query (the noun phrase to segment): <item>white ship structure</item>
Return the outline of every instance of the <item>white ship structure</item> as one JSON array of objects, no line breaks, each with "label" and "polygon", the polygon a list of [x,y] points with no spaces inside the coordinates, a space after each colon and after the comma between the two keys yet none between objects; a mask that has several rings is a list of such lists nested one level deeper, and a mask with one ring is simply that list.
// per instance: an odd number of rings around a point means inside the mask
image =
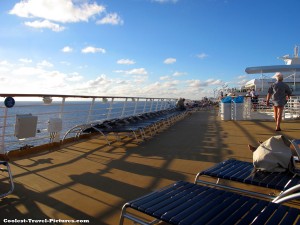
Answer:
[{"label": "white ship structure", "polygon": [[271,84],[275,82],[275,78],[273,77],[276,72],[281,72],[284,77],[284,82],[287,83],[293,92],[293,95],[300,95],[300,65],[299,50],[299,46],[295,46],[294,51],[294,56],[286,55],[279,57],[281,59],[286,63],[282,65],[263,66],[249,67],[244,70],[248,74],[261,74],[260,78],[253,79],[249,81],[245,84],[245,89],[255,89],[257,93],[261,96],[266,95],[269,88]]}]

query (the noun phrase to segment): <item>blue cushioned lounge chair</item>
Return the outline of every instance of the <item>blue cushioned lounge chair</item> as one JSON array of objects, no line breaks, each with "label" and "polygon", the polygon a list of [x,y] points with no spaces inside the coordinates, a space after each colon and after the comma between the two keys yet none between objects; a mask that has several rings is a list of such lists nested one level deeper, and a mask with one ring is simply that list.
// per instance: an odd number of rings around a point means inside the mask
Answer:
[{"label": "blue cushioned lounge chair", "polygon": [[[300,183],[300,171],[294,171],[298,173],[293,173],[289,171],[283,172],[272,172],[274,173],[259,171],[254,172],[254,168],[253,163],[249,162],[241,161],[234,159],[230,159],[223,162],[219,163],[212,167],[198,173],[195,178],[195,183],[200,183],[237,191],[257,196],[271,199],[275,197],[273,190],[280,192],[284,191]],[[241,189],[221,184],[219,180],[228,180],[262,187],[270,189],[274,189],[268,194],[261,194],[257,192],[246,189]],[[297,153],[299,159],[300,151],[296,140],[294,140],[290,142],[292,143]],[[215,178],[218,180],[214,183],[207,180],[206,178]]]},{"label": "blue cushioned lounge chair", "polygon": [[[180,181],[171,185],[129,202],[123,206],[120,218],[120,225],[127,219],[143,225],[150,224],[154,224],[160,221],[166,222],[170,224],[178,225],[226,224],[230,225],[235,224],[265,224],[266,222],[269,224],[300,224],[300,210],[280,204],[288,200],[299,198],[299,194],[291,194],[287,197],[280,198],[273,202],[258,199],[227,191],[182,181]],[[145,221],[145,214],[150,216],[149,221]]]}]

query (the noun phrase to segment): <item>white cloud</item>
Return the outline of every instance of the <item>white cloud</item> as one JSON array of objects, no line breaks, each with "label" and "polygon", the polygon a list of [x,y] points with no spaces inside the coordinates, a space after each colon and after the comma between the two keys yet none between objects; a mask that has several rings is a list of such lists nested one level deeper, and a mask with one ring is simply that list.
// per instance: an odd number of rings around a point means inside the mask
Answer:
[{"label": "white cloud", "polygon": [[11,64],[6,60],[2,60],[4,61],[0,61],[0,65],[3,66],[10,66]]},{"label": "white cloud", "polygon": [[170,76],[163,76],[158,79],[162,80],[167,80],[171,79]]},{"label": "white cloud", "polygon": [[70,62],[66,61],[62,61],[59,63],[66,66],[70,66],[72,64]]},{"label": "white cloud", "polygon": [[198,58],[203,59],[208,57],[209,56],[205,53],[201,53],[197,55]]},{"label": "white cloud", "polygon": [[69,81],[75,82],[79,81],[83,79],[83,75],[82,77],[79,73],[75,72],[73,73],[72,73],[68,75],[67,74],[66,80]]},{"label": "white cloud", "polygon": [[25,64],[30,63],[33,61],[30,59],[24,58],[20,58],[19,61],[23,63],[27,63]]},{"label": "white cloud", "polygon": [[12,64],[8,63],[0,65],[0,79],[3,85],[2,89],[3,93],[27,93],[32,94],[36,93],[63,94],[74,93],[74,89],[76,89],[78,83],[80,83],[83,77],[77,73],[66,74],[60,71],[56,70],[52,70],[52,64],[44,60],[36,66],[24,66],[20,64]]},{"label": "white cloud", "polygon": [[52,21],[63,23],[77,22],[84,21],[88,21],[92,17],[101,13],[105,11],[105,7],[97,4],[96,2],[90,4],[86,1],[80,4],[73,4],[77,1],[67,0],[28,0],[26,1],[22,1],[14,5],[13,9],[9,13],[20,17],[29,18],[40,18]]},{"label": "white cloud", "polygon": [[45,60],[42,61],[37,64],[38,67],[53,67],[53,64]]},{"label": "white cloud", "polygon": [[96,22],[98,24],[105,24],[118,25],[122,25],[124,22],[117,13],[112,13],[108,14],[104,17]]},{"label": "white cloud", "polygon": [[176,77],[181,76],[183,76],[187,74],[188,73],[182,72],[177,72],[177,71],[173,73],[172,76]]},{"label": "white cloud", "polygon": [[205,81],[206,85],[221,85],[225,83],[221,80],[219,79],[216,79],[218,80],[213,79],[209,79]]},{"label": "white cloud", "polygon": [[12,74],[15,79],[16,77],[16,81],[19,77],[23,78],[21,77],[28,76],[35,76],[39,75],[44,72],[44,70],[40,68],[32,67],[16,67],[15,69],[11,71],[11,76]]},{"label": "white cloud", "polygon": [[5,60],[0,61],[0,79],[2,86],[1,92],[6,93],[25,93],[32,94],[36,93],[55,94],[97,95],[126,96],[161,97],[184,97],[188,99],[200,99],[204,96],[213,96],[212,88],[215,84],[217,86],[225,83],[217,79],[209,79],[203,82],[199,80],[175,80],[174,74],[185,74],[181,72],[176,72],[167,76],[162,76],[157,80],[149,80],[146,68],[137,68],[130,70],[121,71],[125,76],[115,78],[111,76],[103,74],[95,77],[90,77],[89,74],[80,74],[76,71],[66,73],[57,69],[47,60],[43,60],[34,66],[25,66],[19,63],[13,64]]},{"label": "white cloud", "polygon": [[180,81],[176,80],[171,80],[173,81],[168,81],[162,84],[162,87],[165,88],[170,88],[173,87],[171,88],[178,86],[176,85],[180,84]]},{"label": "white cloud", "polygon": [[239,78],[237,79],[244,79],[248,76],[246,75],[242,75],[237,77]]},{"label": "white cloud", "polygon": [[127,75],[147,75],[148,73],[146,69],[144,68],[134,68],[136,69],[126,70],[117,70],[113,72],[118,73],[123,73]]},{"label": "white cloud", "polygon": [[73,49],[71,47],[67,46],[64,47],[60,50],[65,53],[69,53],[73,51]]},{"label": "white cloud", "polygon": [[106,50],[102,48],[98,48],[91,46],[89,46],[81,50],[81,52],[86,54],[87,53],[104,53],[102,54],[106,53]]},{"label": "white cloud", "polygon": [[172,64],[176,62],[176,59],[174,58],[168,58],[164,60],[164,63],[167,64]]},{"label": "white cloud", "polygon": [[27,26],[34,28],[43,29],[41,28],[46,28],[51,30],[55,32],[59,32],[64,30],[66,28],[59,25],[60,24],[53,23],[48,20],[39,21],[35,20],[37,21],[29,22],[28,22],[23,23]]},{"label": "white cloud", "polygon": [[125,74],[132,75],[147,75],[148,73],[145,68],[135,68],[137,69],[134,69],[126,71],[125,70]]},{"label": "white cloud", "polygon": [[196,88],[200,88],[201,86],[201,81],[199,80],[187,80],[186,83],[187,83],[189,87]]},{"label": "white cloud", "polygon": [[91,80],[87,82],[87,85],[90,87],[98,87],[102,85],[108,84],[112,82],[111,80],[107,78],[105,74],[102,74],[99,76],[94,80]]},{"label": "white cloud", "polygon": [[117,65],[118,64],[130,65],[135,64],[135,61],[128,59],[121,59],[117,61]]}]

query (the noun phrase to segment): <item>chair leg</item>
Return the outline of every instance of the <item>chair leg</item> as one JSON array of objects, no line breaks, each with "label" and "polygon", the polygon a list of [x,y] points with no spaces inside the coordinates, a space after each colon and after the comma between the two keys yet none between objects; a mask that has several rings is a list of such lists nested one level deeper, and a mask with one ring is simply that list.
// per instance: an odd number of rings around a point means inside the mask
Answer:
[{"label": "chair leg", "polygon": [[9,163],[5,161],[0,161],[0,165],[2,165],[6,167],[7,168],[0,168],[0,171],[5,172],[7,172],[9,177],[10,189],[8,192],[1,194],[0,193],[0,198],[1,198],[5,197],[13,192],[14,188],[14,186],[12,174],[10,168]]}]

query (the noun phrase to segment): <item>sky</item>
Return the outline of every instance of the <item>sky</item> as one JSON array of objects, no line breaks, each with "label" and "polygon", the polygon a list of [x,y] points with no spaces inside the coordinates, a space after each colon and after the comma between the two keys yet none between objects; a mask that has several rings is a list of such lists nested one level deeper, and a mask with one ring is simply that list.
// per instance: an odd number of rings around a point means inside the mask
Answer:
[{"label": "sky", "polygon": [[292,55],[294,46],[300,44],[299,14],[300,0],[97,0],[0,0],[0,71],[1,93],[54,94],[99,96],[156,97],[182,97],[195,100],[216,95],[217,91],[225,87],[234,87],[239,88],[248,81],[261,75],[246,75],[245,67],[285,64],[278,57],[288,54]]}]

